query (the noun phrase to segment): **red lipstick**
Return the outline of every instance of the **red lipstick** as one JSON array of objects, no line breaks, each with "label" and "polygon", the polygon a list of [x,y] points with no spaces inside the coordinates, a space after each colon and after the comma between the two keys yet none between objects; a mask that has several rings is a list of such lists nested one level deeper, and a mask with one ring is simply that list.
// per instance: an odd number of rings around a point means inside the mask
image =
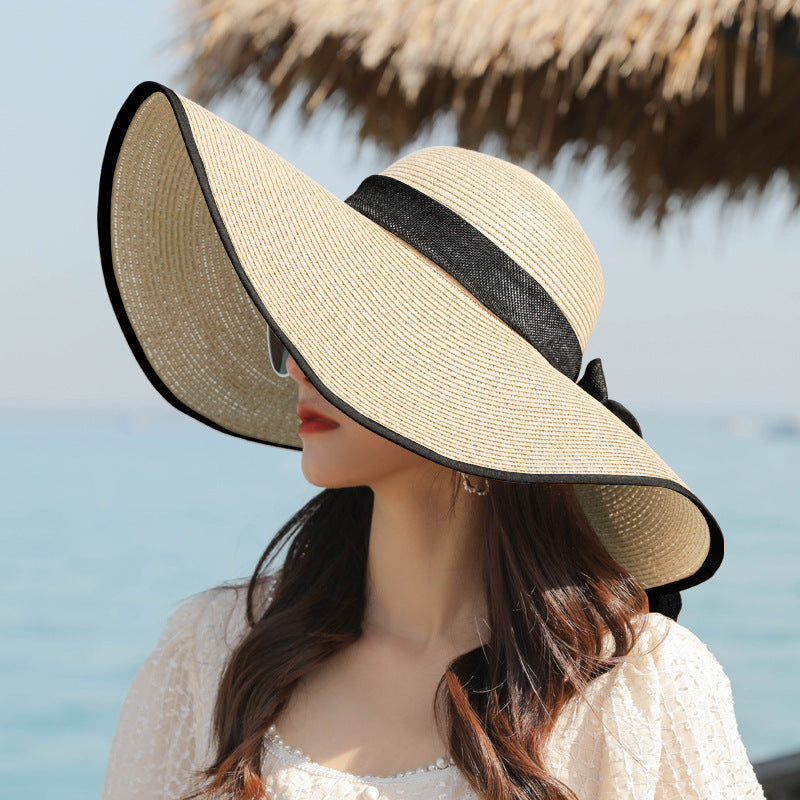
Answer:
[{"label": "red lipstick", "polygon": [[297,414],[300,420],[300,424],[298,430],[299,434],[328,431],[340,426],[337,423],[324,415],[312,405],[305,403],[299,403],[297,406]]}]

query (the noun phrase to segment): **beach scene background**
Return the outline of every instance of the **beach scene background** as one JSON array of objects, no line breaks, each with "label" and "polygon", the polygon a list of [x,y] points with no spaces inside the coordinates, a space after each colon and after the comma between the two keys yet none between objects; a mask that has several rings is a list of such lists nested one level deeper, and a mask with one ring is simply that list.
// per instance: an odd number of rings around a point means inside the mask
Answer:
[{"label": "beach scene background", "polygon": [[[131,90],[142,80],[157,80],[181,93],[177,56],[166,47],[174,31],[174,8],[158,0],[124,6],[81,0],[74,4],[19,4],[7,9],[0,58],[10,79],[5,89],[0,161],[7,190],[0,194],[3,287],[0,291],[0,535],[3,579],[0,583],[0,800],[52,796],[65,800],[98,796],[117,715],[134,674],[152,649],[169,614],[189,595],[224,581],[248,576],[273,533],[319,489],[303,479],[300,454],[247,442],[214,431],[172,409],[152,389],[128,350],[105,293],[97,248],[96,201],[102,155],[115,114]],[[714,192],[688,212],[676,208],[659,233],[629,219],[620,202],[620,176],[592,158],[575,175],[566,156],[541,176],[565,199],[595,246],[605,277],[605,301],[582,362],[601,356],[610,394],[636,415],[646,439],[710,510],[726,534],[726,559],[712,580],[686,592],[680,620],[708,645],[731,679],[741,734],[753,762],[800,751],[798,664],[800,660],[800,514],[797,499],[800,459],[800,372],[795,368],[800,337],[800,218],[780,174],[764,192],[724,205]],[[385,168],[394,158],[369,145],[357,146],[352,123],[343,112],[318,112],[307,127],[300,124],[301,97],[292,97],[261,135],[246,100],[217,103],[211,110],[249,132],[342,199],[364,178]],[[453,143],[453,131],[443,118],[412,147]]]},{"label": "beach scene background", "polygon": [[[137,414],[61,414],[47,418],[8,414],[0,420],[0,450],[4,455],[0,487],[0,525],[4,531],[4,579],[0,584],[0,618],[3,646],[0,677],[6,699],[0,706],[0,798],[57,796],[63,800],[77,800],[98,794],[116,717],[134,674],[154,644],[169,614],[184,597],[223,581],[249,575],[272,534],[303,503],[320,490],[303,479],[299,454],[233,439],[169,410]],[[800,436],[784,433],[770,417],[751,419],[750,428],[739,418],[639,412],[645,438],[699,495],[720,523],[726,537],[726,558],[713,580],[685,592],[680,620],[707,644],[731,679],[739,728],[752,761],[800,750],[798,662],[800,658],[800,538],[800,519],[794,501],[800,461]]]}]

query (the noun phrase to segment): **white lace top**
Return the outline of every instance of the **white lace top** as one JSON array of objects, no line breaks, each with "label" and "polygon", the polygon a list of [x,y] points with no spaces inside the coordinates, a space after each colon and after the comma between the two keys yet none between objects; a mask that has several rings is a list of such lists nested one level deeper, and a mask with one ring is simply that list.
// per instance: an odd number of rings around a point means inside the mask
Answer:
[{"label": "white lace top", "polygon": [[[647,614],[647,626],[631,657],[591,683],[587,700],[575,697],[562,709],[547,748],[547,764],[554,775],[568,785],[581,800],[765,800],[738,732],[729,680],[708,648],[687,628],[659,614]],[[187,599],[171,614],[157,644],[136,675],[120,712],[100,800],[168,800],[188,790],[188,770],[204,768],[212,761],[211,719],[217,684],[227,655],[246,630],[244,590],[217,586]],[[270,733],[265,736],[263,773],[271,800],[479,800],[461,772],[451,761],[388,777],[358,776],[317,764]],[[272,583],[266,583],[268,601]]]}]

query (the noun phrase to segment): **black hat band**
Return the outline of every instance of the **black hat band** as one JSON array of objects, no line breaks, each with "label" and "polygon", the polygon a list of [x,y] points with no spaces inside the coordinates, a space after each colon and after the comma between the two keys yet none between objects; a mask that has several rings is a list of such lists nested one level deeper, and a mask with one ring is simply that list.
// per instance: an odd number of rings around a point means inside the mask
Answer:
[{"label": "black hat band", "polygon": [[446,271],[493,313],[530,343],[557,369],[573,381],[577,381],[583,355],[577,335],[562,311],[542,285],[483,233],[454,211],[418,190],[394,178],[380,174],[367,177],[344,202],[407,243]]}]

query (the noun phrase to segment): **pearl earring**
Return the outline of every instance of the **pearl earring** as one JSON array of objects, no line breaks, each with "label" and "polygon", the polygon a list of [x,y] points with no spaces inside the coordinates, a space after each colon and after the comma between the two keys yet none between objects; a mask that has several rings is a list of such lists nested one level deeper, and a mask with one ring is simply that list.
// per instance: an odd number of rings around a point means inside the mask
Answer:
[{"label": "pearl earring", "polygon": [[468,474],[461,472],[462,480],[462,484],[465,490],[471,493],[483,496],[487,495],[489,491],[489,486],[488,479],[484,478],[484,486],[481,488],[473,486],[469,483]]}]

